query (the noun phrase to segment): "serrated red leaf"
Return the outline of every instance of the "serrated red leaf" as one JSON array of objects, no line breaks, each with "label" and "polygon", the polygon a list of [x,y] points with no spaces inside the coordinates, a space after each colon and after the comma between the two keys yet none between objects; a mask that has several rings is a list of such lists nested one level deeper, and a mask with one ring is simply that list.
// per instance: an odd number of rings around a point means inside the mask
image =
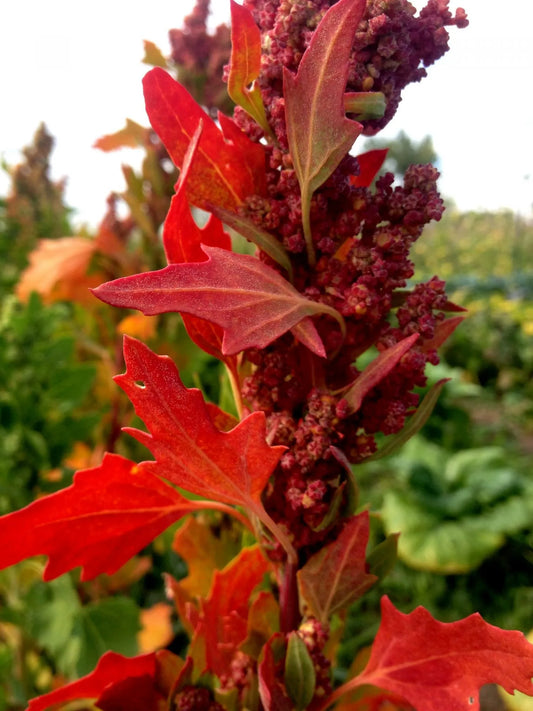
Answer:
[{"label": "serrated red leaf", "polygon": [[82,581],[103,573],[112,574],[158,535],[187,512],[198,509],[198,504],[187,500],[178,492],[146,469],[144,465],[138,465],[118,455],[106,454],[101,465],[95,468],[78,471],[71,486],[34,502],[25,508],[0,518],[0,567],[7,567],[29,557],[43,554],[50,557],[43,578],[49,580],[82,565]]},{"label": "serrated red leaf", "polygon": [[379,579],[375,576],[367,572],[365,555],[369,534],[369,513],[365,511],[349,519],[338,537],[312,556],[309,560],[298,572],[298,581],[301,594],[315,617],[325,624],[335,612],[346,609],[349,604],[357,599]]},{"label": "serrated red leaf", "polygon": [[356,412],[360,407],[365,396],[388,375],[400,360],[403,355],[409,350],[419,337],[419,333],[415,333],[383,351],[359,375],[354,382],[343,395],[343,399],[348,403],[350,413]]},{"label": "serrated red leaf", "polygon": [[272,447],[265,442],[265,413],[255,411],[229,432],[220,432],[214,426],[201,392],[197,389],[188,389],[181,382],[177,368],[168,356],[159,356],[139,341],[126,337],[124,343],[124,355],[127,369],[125,374],[115,377],[116,382],[127,394],[150,433],[130,428],[125,429],[152,452],[157,461],[142,463],[148,470],[195,494],[226,503],[255,509],[260,503],[261,492],[285,448],[280,446]]},{"label": "serrated red leaf", "polygon": [[261,38],[260,31],[248,9],[231,0],[231,39],[232,47],[227,85],[229,95],[234,102],[239,105],[268,133],[269,128],[259,86],[248,88],[258,77],[261,65]]},{"label": "serrated red leaf", "polygon": [[154,129],[160,137],[176,166],[181,167],[185,154],[199,122],[203,122],[204,128],[198,151],[198,156],[187,182],[187,194],[190,202],[201,208],[205,207],[208,202],[216,204],[230,210],[236,210],[245,197],[260,192],[264,182],[264,174],[254,174],[254,168],[242,146],[246,144],[252,155],[263,150],[260,144],[253,144],[243,133],[239,144],[227,142],[219,128],[182,85],[177,82],[163,69],[156,67],[147,73],[143,81],[147,113]]},{"label": "serrated red leaf", "polygon": [[353,186],[360,187],[369,187],[384,163],[389,149],[376,149],[364,153],[357,156],[360,170],[359,175],[350,177],[350,181]]},{"label": "serrated red leaf", "polygon": [[341,695],[357,687],[368,684],[380,687],[403,697],[419,711],[479,711],[478,689],[485,684],[496,683],[512,694],[515,689],[533,696],[533,647],[520,632],[500,629],[489,624],[477,613],[457,622],[443,623],[435,620],[426,609],[419,607],[409,614],[399,613],[387,597],[382,597],[382,621],[373,645],[369,661],[362,673],[335,691],[323,709]]},{"label": "serrated red leaf", "polygon": [[[152,653],[132,658],[128,658],[113,652],[108,652],[101,657],[95,670],[88,675],[78,680],[42,696],[33,699],[29,702],[28,711],[43,711],[54,705],[78,699],[93,699],[97,698],[113,685],[127,680],[142,679],[153,679],[156,672],[156,656]],[[155,708],[146,708],[146,711],[156,711]],[[134,709],[139,707],[130,706]]]},{"label": "serrated red leaf", "polygon": [[195,638],[205,645],[205,657],[208,670],[218,675],[229,674],[231,661],[240,644],[245,640],[248,634],[248,618],[250,606],[250,598],[253,591],[262,581],[265,574],[272,568],[257,546],[250,548],[246,548],[221,571],[215,571],[209,597],[202,603],[199,620],[191,645],[195,645]]},{"label": "serrated red leaf", "polygon": [[362,17],[366,4],[364,0],[340,0],[327,11],[314,33],[310,44],[303,56],[296,77],[284,67],[283,76],[287,133],[290,151],[301,190],[302,217],[310,261],[314,263],[314,253],[310,245],[310,203],[313,192],[325,182],[348,152],[362,129],[362,125],[345,117],[344,96],[348,72],[348,62],[356,29]]},{"label": "serrated red leaf", "polygon": [[[325,313],[343,321],[337,311],[323,304],[306,299],[276,271],[254,257],[205,246],[204,250],[209,259],[199,263],[170,265],[164,269],[123,278],[101,285],[92,292],[102,300],[115,306],[139,309],[146,315],[176,312],[189,313],[217,324],[224,328],[223,353],[231,355],[251,347],[263,348],[311,315]],[[324,356],[325,350],[316,330],[309,330],[309,323],[305,323],[295,334],[302,333],[306,343],[317,355]]]}]

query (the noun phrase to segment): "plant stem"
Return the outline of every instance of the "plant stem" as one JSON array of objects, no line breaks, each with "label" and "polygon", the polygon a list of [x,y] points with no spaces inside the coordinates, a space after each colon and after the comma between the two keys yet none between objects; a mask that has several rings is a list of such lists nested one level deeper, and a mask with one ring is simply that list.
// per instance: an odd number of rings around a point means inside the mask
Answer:
[{"label": "plant stem", "polygon": [[283,634],[287,634],[292,631],[298,628],[301,620],[301,616],[299,608],[299,601],[296,572],[297,574],[297,564],[287,561],[283,572],[283,576],[280,587],[280,630]]}]

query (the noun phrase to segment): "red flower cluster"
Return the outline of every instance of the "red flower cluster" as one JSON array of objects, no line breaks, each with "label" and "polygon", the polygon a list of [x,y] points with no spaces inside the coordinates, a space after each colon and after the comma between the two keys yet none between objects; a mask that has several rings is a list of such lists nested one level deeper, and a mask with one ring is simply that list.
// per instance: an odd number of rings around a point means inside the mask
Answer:
[{"label": "red flower cluster", "polygon": [[[328,0],[290,2],[267,0],[248,0],[247,5],[261,30],[263,52],[259,84],[269,122],[277,140],[267,144],[266,194],[249,196],[239,210],[242,216],[278,238],[292,259],[295,287],[309,299],[335,308],[345,318],[346,332],[344,339],[335,321],[324,315],[317,326],[327,352],[336,356],[326,361],[312,357],[287,334],[264,349],[248,350],[245,355],[253,371],[243,382],[242,396],[249,408],[267,413],[269,442],[288,446],[266,494],[267,509],[276,520],[290,529],[295,545],[301,549],[324,540],[340,520],[331,516],[331,525],[324,525],[332,506],[339,507],[337,492],[346,480],[346,462],[359,462],[376,450],[374,435],[398,433],[419,400],[413,389],[425,385],[425,362],[439,362],[432,342],[447,305],[443,283],[435,279],[410,293],[405,291],[415,272],[408,253],[428,222],[440,219],[444,207],[436,187],[438,172],[430,165],[411,166],[402,185],[394,185],[391,173],[379,178],[373,190],[368,186],[371,180],[356,180],[361,171],[357,158],[346,155],[327,181],[313,195],[310,211],[312,238],[318,261],[313,269],[307,261],[300,188],[287,138],[282,68],[296,72],[317,26],[332,3]],[[447,25],[465,26],[468,22],[462,9],[453,18],[445,1],[431,1],[417,18],[411,5],[404,0],[368,2],[350,53],[347,91],[380,90],[386,97],[386,111],[380,119],[361,120],[365,133],[374,133],[391,119],[398,105],[403,87],[425,76],[425,68],[447,51]],[[420,334],[417,342],[383,381],[368,393],[355,413],[343,405],[342,391],[358,377],[357,358],[374,345],[382,351],[414,333]],[[236,107],[235,119],[254,142],[264,133],[243,109]],[[281,271],[271,258],[262,252],[261,259]]]}]

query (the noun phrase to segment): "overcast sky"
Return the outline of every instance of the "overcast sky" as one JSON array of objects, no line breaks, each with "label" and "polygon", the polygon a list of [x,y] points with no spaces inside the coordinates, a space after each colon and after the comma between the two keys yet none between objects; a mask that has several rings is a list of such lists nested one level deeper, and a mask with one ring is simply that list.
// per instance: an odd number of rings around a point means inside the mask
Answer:
[{"label": "overcast sky", "polygon": [[[52,163],[53,179],[67,177],[67,203],[76,210],[76,221],[95,225],[103,214],[107,193],[124,188],[120,164],[138,161],[133,150],[108,155],[91,148],[97,137],[123,127],[126,116],[147,126],[140,81],[148,68],[141,63],[144,38],[155,42],[168,55],[168,29],[181,26],[181,19],[192,6],[194,0],[91,0],[90,4],[65,0],[29,0],[4,4],[0,26],[0,156],[12,165],[20,159],[20,149],[29,143],[40,121],[44,121],[56,140]],[[452,29],[451,51],[432,68],[426,81],[408,88],[396,117],[381,135],[391,137],[403,129],[416,141],[430,133],[440,160],[442,194],[451,197],[460,209],[491,209],[510,208],[530,217],[533,201],[533,102],[531,95],[533,68],[533,1],[459,0],[469,14],[470,26],[463,30]],[[211,0],[218,21],[227,18],[229,0]],[[0,195],[6,194],[8,181],[4,175],[0,176]]]}]

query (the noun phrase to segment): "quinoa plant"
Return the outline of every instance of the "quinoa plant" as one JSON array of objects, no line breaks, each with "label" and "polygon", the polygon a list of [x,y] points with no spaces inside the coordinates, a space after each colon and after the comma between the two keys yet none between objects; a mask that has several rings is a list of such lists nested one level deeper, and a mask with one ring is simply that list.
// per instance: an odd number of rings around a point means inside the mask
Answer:
[{"label": "quinoa plant", "polygon": [[[93,698],[98,709],[180,710],[412,709],[423,711],[479,709],[478,689],[489,681],[533,695],[533,649],[520,632],[499,630],[476,614],[458,622],[442,624],[420,607],[405,616],[384,596],[381,625],[371,648],[358,655],[342,684],[335,686],[336,652],[348,606],[380,581],[394,559],[395,535],[384,540],[367,555],[370,515],[357,493],[357,464],[391,452],[423,426],[444,383],[439,382],[420,403],[417,389],[426,385],[425,366],[438,363],[437,349],[462,319],[439,278],[411,286],[414,270],[408,253],[428,222],[440,219],[444,208],[436,186],[438,172],[430,165],[412,165],[399,186],[390,174],[375,180],[386,152],[351,153],[357,138],[378,133],[395,114],[404,86],[419,80],[448,47],[448,27],[468,24],[463,9],[451,14],[447,0],[430,0],[418,16],[407,0],[247,0],[243,6],[231,1],[231,59],[225,71],[228,93],[236,106],[232,116],[219,112],[216,122],[162,66],[146,74],[144,88],[148,118],[180,173],[162,234],[168,267],[107,282],[93,291],[103,302],[152,314],[180,312],[192,341],[225,364],[235,400],[235,416],[206,401],[199,390],[185,388],[173,361],[129,336],[124,340],[125,373],[115,378],[148,430],[124,428],[150,451],[153,458],[139,463],[108,453],[100,466],[78,472],[72,486],[0,519],[0,563],[6,567],[34,554],[47,554],[46,580],[81,565],[83,580],[115,571],[165,529],[180,520],[172,548],[186,560],[190,574],[181,581],[166,575],[165,589],[191,639],[184,658],[167,649],[129,658],[108,651],[91,674],[30,702],[31,711],[80,698]],[[256,247],[254,255],[235,252],[225,226],[244,237]],[[209,214],[202,228],[193,217],[192,206]],[[196,20],[205,23],[206,2],[197,3]],[[184,35],[173,35],[183,51]]]}]

